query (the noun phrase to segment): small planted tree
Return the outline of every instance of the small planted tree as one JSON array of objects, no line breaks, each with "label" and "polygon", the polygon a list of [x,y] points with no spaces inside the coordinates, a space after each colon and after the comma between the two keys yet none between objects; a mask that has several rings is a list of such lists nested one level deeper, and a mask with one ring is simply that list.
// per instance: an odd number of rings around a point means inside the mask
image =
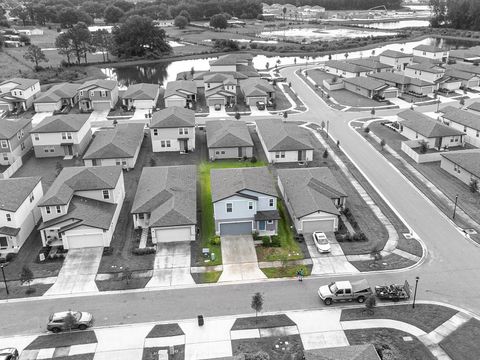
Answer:
[{"label": "small planted tree", "polygon": [[283,113],[283,117],[284,121],[286,121],[288,117],[288,113],[286,111]]},{"label": "small planted tree", "polygon": [[479,191],[479,184],[477,179],[471,179],[470,183],[469,184],[469,188],[472,193],[475,193]]},{"label": "small planted tree", "polygon": [[151,167],[157,166],[156,165],[156,161],[154,157],[152,156],[150,159],[149,163]]},{"label": "small planted tree", "polygon": [[372,119],[375,115],[375,108],[372,108],[370,114],[371,112],[371,117]]},{"label": "small planted tree", "polygon": [[367,314],[372,315],[374,314],[374,309],[376,306],[376,296],[372,294],[366,299],[365,304],[365,309],[366,307]]},{"label": "small planted tree", "polygon": [[465,99],[463,98],[461,98],[459,102],[461,108],[462,107],[465,105]]},{"label": "small planted tree", "polygon": [[61,162],[57,161],[56,163],[56,167],[55,165],[57,176],[58,176],[63,169],[63,166]]},{"label": "small planted tree", "polygon": [[260,292],[258,292],[254,294],[252,298],[251,307],[254,311],[255,310],[256,317],[258,316],[258,312],[261,312],[263,308],[264,299]]},{"label": "small planted tree", "polygon": [[381,150],[383,151],[386,144],[386,140],[385,139],[381,139],[380,144]]},{"label": "small planted tree", "polygon": [[124,280],[128,286],[130,280],[132,279],[133,275],[133,273],[131,269],[127,266],[123,269],[122,276],[122,280]]},{"label": "small planted tree", "polygon": [[22,285],[24,284],[28,285],[27,294],[31,293],[33,292],[31,288],[31,283],[33,279],[33,273],[27,265],[22,266],[22,270],[20,276],[20,281]]},{"label": "small planted tree", "polygon": [[428,143],[426,141],[422,141],[418,144],[420,145],[419,150],[421,154],[425,154],[428,150]]},{"label": "small planted tree", "polygon": [[326,122],[322,120],[321,124],[320,125],[322,130],[324,130],[326,125],[325,123]]},{"label": "small planted tree", "polygon": [[235,119],[238,120],[242,117],[241,116],[239,112],[236,112],[235,115]]},{"label": "small planted tree", "polygon": [[329,154],[328,155],[328,151],[329,150],[325,149],[322,156],[324,159],[327,159]]},{"label": "small planted tree", "polygon": [[370,132],[370,128],[368,126],[363,129],[363,130],[367,136]]}]

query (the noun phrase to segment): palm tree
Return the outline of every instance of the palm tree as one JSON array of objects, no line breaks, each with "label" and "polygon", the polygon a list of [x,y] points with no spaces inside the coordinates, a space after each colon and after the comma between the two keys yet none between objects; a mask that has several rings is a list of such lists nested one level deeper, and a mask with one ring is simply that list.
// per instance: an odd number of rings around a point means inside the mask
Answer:
[{"label": "palm tree", "polygon": [[345,59],[347,59],[349,56],[349,54],[347,53],[344,54]]}]

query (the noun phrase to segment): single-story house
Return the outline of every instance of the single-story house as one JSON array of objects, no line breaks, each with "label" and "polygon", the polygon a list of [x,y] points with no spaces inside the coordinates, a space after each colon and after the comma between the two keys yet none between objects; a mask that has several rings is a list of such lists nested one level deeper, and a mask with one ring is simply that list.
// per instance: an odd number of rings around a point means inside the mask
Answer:
[{"label": "single-story house", "polygon": [[253,154],[253,142],[246,124],[247,123],[234,120],[208,120],[206,123],[206,132],[208,152],[210,160],[223,159],[241,159],[245,157],[251,158]]},{"label": "single-story house", "polygon": [[467,72],[453,68],[450,68],[446,70],[445,75],[458,80],[461,81],[461,86],[467,88],[471,88],[478,87],[480,84],[480,75],[477,75],[473,73]]},{"label": "single-story house", "polygon": [[129,109],[133,108],[140,109],[152,109],[156,106],[160,90],[160,87],[156,84],[140,83],[130,85],[126,91],[121,95],[122,105]]},{"label": "single-story house", "polygon": [[465,140],[466,142],[475,146],[480,147],[480,115],[451,106],[448,106],[441,109],[443,123],[457,130],[465,133]]},{"label": "single-story house", "polygon": [[440,167],[463,182],[468,185],[474,180],[478,181],[480,186],[480,149],[475,149],[473,150],[467,150],[447,152],[441,154],[442,157]]},{"label": "single-story house", "polygon": [[330,60],[325,63],[324,67],[325,71],[331,74],[336,75],[340,77],[352,78],[353,77],[365,76],[369,73],[373,71],[372,69],[357,65],[349,62],[336,60]]},{"label": "single-story house", "polygon": [[210,175],[212,200],[214,209],[215,231],[217,235],[231,235],[250,234],[257,232],[262,235],[273,235],[277,232],[280,215],[277,209],[277,200],[278,196],[272,176],[267,167],[252,167],[245,168],[212,169]]},{"label": "single-story house", "polygon": [[250,79],[242,80],[240,83],[240,89],[244,97],[245,104],[249,106],[256,106],[257,102],[264,102],[266,105],[269,101],[273,101],[275,98],[275,88],[267,80],[258,78],[252,78]]},{"label": "single-story house", "polygon": [[361,345],[354,345],[344,346],[325,348],[306,350],[303,352],[305,360],[379,360],[381,359],[376,350],[374,344],[363,344]]},{"label": "single-story house", "polygon": [[161,110],[157,112],[153,113],[150,129],[153,152],[177,152],[186,153],[195,149],[195,111],[181,107],[173,106]]},{"label": "single-story house", "polygon": [[61,83],[53,86],[45,92],[40,94],[34,101],[34,107],[36,112],[49,112],[60,111],[64,107],[73,107],[78,101],[78,96],[77,91],[80,85],[78,84],[65,83]]},{"label": "single-story house", "polygon": [[121,166],[101,166],[97,167],[64,167],[38,205],[41,211],[43,221],[39,227],[41,234],[43,246],[62,246],[66,249],[93,247],[109,247],[118,219],[125,195],[123,172]]},{"label": "single-story house", "polygon": [[421,44],[413,48],[413,55],[416,56],[420,56],[425,57],[431,59],[439,60],[444,63],[448,61],[449,54],[449,50],[432,45],[427,45]]},{"label": "single-story house", "polygon": [[197,168],[193,165],[177,166],[145,167],[142,172],[131,210],[133,218],[134,228],[145,228],[150,229],[153,244],[172,242],[183,242],[194,241],[196,236],[197,212],[197,194],[196,190]]},{"label": "single-story house", "polygon": [[144,123],[129,123],[127,124],[118,124],[114,127],[109,129],[103,129],[96,132],[93,136],[93,140],[84,154],[83,159],[85,166],[121,166],[125,169],[130,169],[134,168],[144,137]]},{"label": "single-story house", "polygon": [[398,93],[399,91],[396,87],[392,87],[383,82],[370,77],[365,77],[361,76],[363,77],[347,78],[343,79],[345,89],[360,95],[371,99],[374,98],[378,98],[382,99],[387,98],[394,98],[398,97]]},{"label": "single-story house", "polygon": [[401,134],[411,140],[422,140],[428,143],[429,148],[435,148],[440,151],[443,148],[455,147],[464,145],[464,139],[465,133],[446,125],[439,121],[435,120],[424,114],[413,110],[408,109],[397,114]]},{"label": "single-story house", "polygon": [[340,212],[345,206],[347,195],[328,168],[324,167],[320,168],[283,169],[278,169],[278,186],[282,195],[295,227],[298,233],[312,233],[316,231],[329,232],[337,231],[338,227]]},{"label": "single-story house", "polygon": [[267,158],[270,163],[283,162],[307,162],[313,160],[313,148],[309,131],[301,127],[296,124],[285,122],[280,119],[263,119],[256,122],[257,131],[259,138]]},{"label": "single-story house", "polygon": [[423,95],[427,95],[433,93],[437,86],[433,83],[413,78],[397,73],[385,72],[380,73],[374,73],[368,74],[368,76],[377,80],[382,81],[391,86],[396,87],[401,93],[406,92],[406,93],[411,92],[417,94]]},{"label": "single-story house", "polygon": [[164,95],[165,107],[186,107],[191,108],[196,101],[197,91],[197,86],[193,80],[178,80],[176,81],[172,81],[167,83]]},{"label": "single-story house", "polygon": [[379,56],[380,62],[389,65],[393,67],[395,71],[404,71],[407,66],[413,63],[413,54],[406,54],[403,52],[392,50],[384,50]]},{"label": "single-story house", "polygon": [[17,253],[40,219],[40,213],[37,204],[43,195],[42,181],[40,177],[21,177],[23,178],[0,179],[0,256],[4,257],[7,253]]}]

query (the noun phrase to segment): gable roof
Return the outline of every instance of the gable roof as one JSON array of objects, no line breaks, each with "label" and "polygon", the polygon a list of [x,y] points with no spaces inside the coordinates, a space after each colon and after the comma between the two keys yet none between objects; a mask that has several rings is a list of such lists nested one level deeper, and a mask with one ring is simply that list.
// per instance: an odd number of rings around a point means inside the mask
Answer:
[{"label": "gable roof", "polygon": [[76,132],[80,130],[88,120],[90,115],[88,114],[67,114],[63,115],[56,115],[47,117],[42,120],[37,126],[32,129],[31,133],[47,133],[70,132]]},{"label": "gable roof", "polygon": [[329,169],[324,167],[318,168],[288,169],[279,169],[277,173],[290,204],[295,217],[298,218],[320,211],[332,214],[339,215],[340,213],[334,204],[333,199],[347,196]]},{"label": "gable roof", "polygon": [[234,79],[233,75],[229,74],[217,73],[208,73],[203,77],[204,83],[224,83],[225,81],[229,81],[234,80]]},{"label": "gable roof", "polygon": [[400,58],[411,57],[414,55],[410,54],[405,54],[405,53],[393,50],[385,50],[378,56],[382,56],[392,58]]},{"label": "gable roof", "polygon": [[448,152],[442,153],[441,156],[456,164],[462,168],[466,171],[479,178],[480,178],[480,149],[474,149],[472,150],[464,150]]},{"label": "gable roof", "polygon": [[134,157],[142,143],[144,136],[144,124],[140,123],[130,123],[128,124],[117,124],[113,129],[99,130],[94,134],[94,138],[84,155],[82,159],[105,159],[128,158]]},{"label": "gable roof", "polygon": [[285,151],[308,150],[313,150],[308,130],[301,128],[297,124],[284,122],[280,119],[274,119],[270,118],[268,119],[263,119],[256,123],[259,132],[269,152],[274,151]]},{"label": "gable roof", "polygon": [[382,63],[376,58],[364,58],[362,59],[355,59],[347,60],[348,63],[356,65],[370,69],[375,69],[373,70],[392,68],[393,66],[386,64]]},{"label": "gable roof", "polygon": [[425,45],[421,44],[412,49],[415,50],[429,52],[447,52],[448,50],[449,49],[445,49],[432,45]]},{"label": "gable roof", "polygon": [[462,71],[454,68],[450,68],[446,70],[445,75],[455,78],[465,80],[469,80],[475,77],[478,77],[478,75],[473,73]]},{"label": "gable roof", "polygon": [[389,86],[382,82],[370,77],[355,77],[353,78],[345,78],[342,80],[346,83],[349,83],[363,88],[369,90],[378,90],[382,88],[386,88]]},{"label": "gable roof", "polygon": [[471,104],[467,107],[467,109],[480,112],[480,102],[475,102]]},{"label": "gable roof", "polygon": [[439,67],[434,64],[430,63],[422,62],[424,63],[418,63],[409,65],[406,67],[415,70],[426,72],[437,74],[441,73],[445,73],[445,69]]},{"label": "gable roof", "polygon": [[111,189],[115,188],[119,178],[122,174],[122,168],[119,166],[101,166],[97,167],[67,167],[62,170],[38,205],[43,206],[64,205],[68,203],[76,191],[83,191],[96,190]]},{"label": "gable roof", "polygon": [[447,65],[447,68],[450,69],[455,69],[461,71],[478,75],[480,75],[480,66],[470,65],[469,65],[465,63],[457,63],[455,64]]},{"label": "gable roof", "polygon": [[441,109],[444,118],[454,122],[471,128],[476,130],[480,130],[480,115],[475,114],[461,109],[456,108],[452,106],[448,106]]},{"label": "gable roof", "polygon": [[106,89],[111,90],[118,86],[117,82],[113,80],[97,79],[93,80],[87,81],[85,83],[78,88],[78,90],[82,90],[93,87],[98,87]]},{"label": "gable roof", "polygon": [[172,106],[153,113],[150,128],[166,128],[187,127],[191,127],[195,126],[195,111],[182,107]]},{"label": "gable roof", "polygon": [[14,89],[25,90],[38,83],[39,83],[39,80],[37,79],[16,78],[11,78],[0,83],[0,86],[7,84],[11,82],[16,84],[18,85],[14,87]]},{"label": "gable roof", "polygon": [[131,213],[150,213],[150,227],[157,227],[187,225],[193,225],[197,223],[196,192],[196,166],[192,165],[186,165],[182,166],[148,167],[143,168],[133,203]]},{"label": "gable roof", "polygon": [[41,177],[19,177],[21,178],[0,179],[0,210],[15,212],[32,192],[37,185],[41,181]]},{"label": "gable roof", "polygon": [[30,123],[31,123],[32,119],[22,118],[18,119],[0,119],[0,139],[4,140],[8,140],[15,136],[18,132]]},{"label": "gable roof", "polygon": [[159,93],[159,86],[155,84],[143,83],[136,83],[138,84],[133,84],[129,86],[127,90],[123,93],[122,98],[126,99],[141,100],[154,100]]},{"label": "gable roof", "polygon": [[452,136],[465,135],[464,133],[433,119],[428,116],[416,111],[409,109],[402,111],[396,115],[401,119],[400,124],[418,133],[427,138],[443,137],[448,136]]},{"label": "gable roof", "polygon": [[205,91],[205,97],[208,98],[214,95],[216,95],[218,94],[224,97],[232,96],[236,96],[236,93],[235,93],[231,91],[225,90],[223,85],[218,85],[218,86],[208,89],[208,87]]},{"label": "gable roof", "polygon": [[237,168],[215,169],[211,169],[210,175],[212,202],[216,202],[232,196],[241,194],[242,191],[247,190],[271,196],[278,197],[272,175],[270,173],[267,167],[252,167],[248,168]]},{"label": "gable roof", "polygon": [[353,345],[337,347],[315,349],[309,350],[304,350],[305,360],[381,360],[373,344],[364,344],[362,345]]},{"label": "gable roof", "polygon": [[403,85],[408,85],[410,84],[420,86],[432,86],[435,84],[420,79],[416,79],[403,75],[397,73],[385,72],[381,72],[379,73],[375,73],[367,74],[367,76],[376,79]]},{"label": "gable roof", "polygon": [[344,61],[334,60],[330,60],[326,62],[325,61],[325,66],[353,73],[368,72],[372,70],[369,68],[357,65],[353,63]]},{"label": "gable roof", "polygon": [[228,55],[221,56],[217,59],[210,62],[210,65],[235,65],[242,62],[248,62],[252,60],[253,56],[250,54],[226,54]]},{"label": "gable roof", "polygon": [[246,123],[234,120],[210,120],[206,122],[206,128],[207,144],[208,148],[220,148],[254,146]]},{"label": "gable roof", "polygon": [[271,84],[267,80],[258,78],[250,78],[240,82],[240,87],[245,97],[256,96],[266,96],[268,92],[274,92],[275,90]]},{"label": "gable roof", "polygon": [[197,89],[196,84],[193,80],[177,80],[175,81],[171,81],[167,83],[164,95],[164,99],[171,96],[176,95],[186,98],[188,93],[188,95],[197,93]]},{"label": "gable roof", "polygon": [[67,98],[72,98],[75,96],[80,85],[78,84],[62,83],[53,86],[48,90],[40,95],[38,98],[34,100],[34,103],[48,103],[57,102],[62,99]]}]

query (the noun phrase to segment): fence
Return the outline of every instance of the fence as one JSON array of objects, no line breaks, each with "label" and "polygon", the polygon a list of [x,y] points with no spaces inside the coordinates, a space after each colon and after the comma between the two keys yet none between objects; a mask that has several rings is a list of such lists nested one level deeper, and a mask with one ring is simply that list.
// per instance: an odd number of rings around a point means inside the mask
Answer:
[{"label": "fence", "polygon": [[9,166],[3,173],[0,173],[0,179],[9,179],[23,164],[22,159],[20,156],[16,161]]}]

